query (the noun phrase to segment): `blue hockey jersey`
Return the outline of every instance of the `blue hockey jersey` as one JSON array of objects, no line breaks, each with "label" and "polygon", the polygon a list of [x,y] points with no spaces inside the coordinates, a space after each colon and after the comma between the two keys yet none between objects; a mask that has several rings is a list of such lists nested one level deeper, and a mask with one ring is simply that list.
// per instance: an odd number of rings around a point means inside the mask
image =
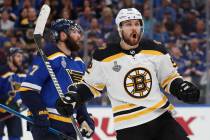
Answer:
[{"label": "blue hockey jersey", "polygon": [[[0,103],[9,106],[9,107],[18,111],[19,110],[19,106],[21,102],[19,94],[17,92],[20,87],[21,82],[25,79],[26,75],[18,72],[16,73],[12,72],[12,70],[7,66],[1,66],[0,69]],[[9,114],[4,109],[0,109],[0,117],[4,117]]]},{"label": "blue hockey jersey", "polygon": [[[21,85],[21,87],[19,91],[21,92],[21,98],[23,94],[31,94],[32,97],[29,99],[27,99],[31,101],[24,101],[29,103],[26,104],[31,104],[32,108],[46,108],[49,114],[49,118],[54,120],[68,123],[71,122],[70,118],[66,118],[66,117],[60,115],[55,108],[55,105],[56,101],[59,97],[55,87],[51,78],[42,59],[40,55],[39,54],[34,58],[33,63],[29,70],[29,71],[25,80]],[[81,81],[83,76],[86,69],[84,62],[79,58],[75,57],[75,58],[66,55],[54,45],[50,44],[52,45],[45,46],[44,49],[45,55],[46,55],[55,74],[63,93],[67,93],[68,91],[68,87],[73,83],[79,82]],[[77,115],[82,116],[84,116],[88,120],[90,119],[87,111],[85,106],[81,106],[77,111]],[[42,103],[42,105],[38,104],[36,104],[35,98],[39,98],[40,96]]]},{"label": "blue hockey jersey", "polygon": [[[11,91],[17,92],[20,87],[21,82],[25,79],[26,75],[27,74],[20,73],[16,73],[12,72],[12,70],[7,66],[1,66],[0,73],[0,98],[1,100],[6,102],[6,100],[11,96],[7,94]],[[20,100],[20,98],[19,94],[16,94],[12,99],[10,102],[16,102],[19,98]]]}]

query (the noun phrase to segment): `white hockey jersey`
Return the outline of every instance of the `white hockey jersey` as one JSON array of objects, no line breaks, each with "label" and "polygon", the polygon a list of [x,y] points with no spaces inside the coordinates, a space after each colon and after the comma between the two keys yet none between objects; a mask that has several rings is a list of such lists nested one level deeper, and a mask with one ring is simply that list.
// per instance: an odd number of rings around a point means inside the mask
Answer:
[{"label": "white hockey jersey", "polygon": [[84,77],[84,81],[89,87],[94,95],[94,96],[98,96],[100,91],[106,86],[109,98],[111,102],[114,119],[115,129],[117,130],[130,127],[136,126],[150,121],[158,117],[162,114],[168,110],[172,110],[173,106],[169,102],[166,96],[160,91],[163,89],[167,92],[169,92],[170,84],[174,79],[180,77],[180,76],[177,72],[176,64],[172,60],[170,56],[162,45],[154,41],[148,40],[142,40],[138,48],[132,50],[126,51],[121,49],[120,45],[109,45],[106,49],[102,50],[96,50],[93,57],[92,65]]}]

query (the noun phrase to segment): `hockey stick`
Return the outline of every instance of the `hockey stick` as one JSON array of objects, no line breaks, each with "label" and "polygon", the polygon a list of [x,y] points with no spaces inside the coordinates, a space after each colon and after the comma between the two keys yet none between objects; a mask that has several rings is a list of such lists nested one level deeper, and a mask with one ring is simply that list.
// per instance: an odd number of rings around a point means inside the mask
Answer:
[{"label": "hockey stick", "polygon": [[[50,7],[46,4],[42,6],[40,13],[38,17],[34,33],[34,40],[36,44],[38,51],[40,54],[48,71],[50,76],[57,91],[59,96],[64,103],[66,103],[63,101],[64,95],[60,86],[53,70],[48,60],[48,59],[44,53],[42,49],[42,43],[41,41],[43,34],[46,22],[47,22],[48,17],[50,13]],[[72,124],[76,132],[79,137],[80,140],[84,140],[81,133],[80,132],[76,122],[73,116],[74,115],[70,116],[71,120],[72,120]]]},{"label": "hockey stick", "polygon": [[[10,113],[10,114],[5,116],[1,118],[0,117],[0,122],[3,121],[4,121],[11,118],[15,116],[15,115]],[[19,113],[23,112],[23,111],[27,110],[27,107],[24,107],[20,109]]]},{"label": "hockey stick", "polygon": [[[7,105],[0,104],[0,108],[1,108],[12,114],[14,114],[14,115],[27,121],[28,122],[33,124],[33,120],[31,118],[24,115],[6,106]],[[70,137],[59,131],[50,127],[48,130],[53,133],[59,136],[60,136],[66,140],[76,140],[74,138]]]}]

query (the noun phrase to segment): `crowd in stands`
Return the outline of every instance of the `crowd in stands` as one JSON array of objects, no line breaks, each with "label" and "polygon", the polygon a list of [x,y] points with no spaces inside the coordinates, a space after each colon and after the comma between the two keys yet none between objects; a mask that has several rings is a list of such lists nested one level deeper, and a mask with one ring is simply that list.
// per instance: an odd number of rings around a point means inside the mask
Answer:
[{"label": "crowd in stands", "polygon": [[[161,42],[166,46],[173,57],[173,59],[179,67],[178,71],[186,78],[188,78],[203,89],[205,89],[206,82],[201,82],[207,69],[206,60],[207,37],[205,20],[206,16],[205,7],[205,0],[44,0],[51,6],[51,11],[47,26],[50,26],[50,22],[58,18],[64,18],[74,20],[82,26],[84,30],[84,40],[81,44],[81,50],[79,54],[84,60],[88,64],[91,58],[92,53],[96,48],[105,47],[107,43],[111,43],[119,40],[119,39],[115,24],[115,17],[118,10],[123,8],[135,7],[141,11],[144,21],[144,38],[149,38]],[[32,56],[36,53],[35,45],[33,39],[33,33],[38,14],[43,1],[41,0],[0,0],[0,64],[3,65],[6,61],[7,50],[11,47],[18,47],[25,50],[25,66],[26,70],[32,60]],[[94,102],[96,104],[108,105],[106,97]],[[201,93],[204,97],[205,92]]]}]

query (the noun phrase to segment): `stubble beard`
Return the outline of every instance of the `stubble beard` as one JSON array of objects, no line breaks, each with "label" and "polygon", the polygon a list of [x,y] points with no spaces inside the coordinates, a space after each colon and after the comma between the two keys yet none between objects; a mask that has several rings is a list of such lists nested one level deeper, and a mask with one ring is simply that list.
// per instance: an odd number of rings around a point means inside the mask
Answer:
[{"label": "stubble beard", "polygon": [[131,45],[129,46],[134,46],[138,44],[140,41],[140,34],[139,34],[135,32],[131,33],[128,37],[125,36],[123,32],[122,33],[122,38],[126,44]]}]

